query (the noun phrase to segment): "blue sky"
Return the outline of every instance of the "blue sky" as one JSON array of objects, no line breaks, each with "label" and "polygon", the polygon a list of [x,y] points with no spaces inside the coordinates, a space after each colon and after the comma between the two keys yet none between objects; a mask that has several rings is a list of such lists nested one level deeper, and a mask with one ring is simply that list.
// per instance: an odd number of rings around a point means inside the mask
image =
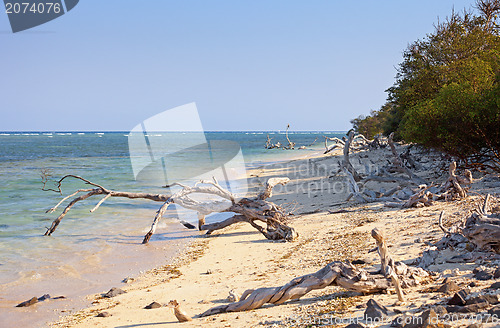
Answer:
[{"label": "blue sky", "polygon": [[351,127],[350,120],[382,105],[387,97],[385,90],[392,85],[403,51],[409,43],[432,32],[434,23],[450,14],[453,7],[457,10],[470,7],[473,1],[447,0],[272,1],[255,0],[251,1],[82,0],[73,10],[59,18],[33,29],[12,34],[6,13],[0,12],[0,131],[129,130],[144,119],[170,108],[196,101],[204,130],[282,130],[290,123],[292,130],[346,130]]}]

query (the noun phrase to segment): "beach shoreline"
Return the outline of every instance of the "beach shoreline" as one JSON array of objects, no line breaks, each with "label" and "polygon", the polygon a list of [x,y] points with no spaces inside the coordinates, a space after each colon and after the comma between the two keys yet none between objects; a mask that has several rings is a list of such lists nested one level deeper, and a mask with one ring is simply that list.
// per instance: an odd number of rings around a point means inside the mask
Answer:
[{"label": "beach shoreline", "polygon": [[[148,271],[130,284],[121,288],[127,293],[111,298],[102,298],[100,294],[88,295],[93,305],[49,324],[50,327],[153,327],[158,325],[173,327],[302,327],[320,322],[333,323],[322,326],[348,325],[346,321],[362,319],[367,300],[374,299],[387,307],[392,319],[401,313],[417,317],[421,312],[448,296],[421,292],[435,288],[446,278],[452,279],[461,286],[466,286],[473,280],[477,291],[490,285],[493,281],[474,281],[472,270],[475,265],[444,262],[431,267],[435,273],[422,281],[422,285],[405,289],[407,302],[400,303],[392,288],[388,294],[361,295],[335,286],[312,291],[299,300],[278,305],[267,305],[252,311],[225,313],[201,318],[196,316],[213,307],[227,303],[231,291],[240,295],[247,289],[280,286],[294,278],[317,271],[332,261],[359,261],[367,271],[376,271],[380,261],[377,252],[367,252],[376,245],[369,232],[374,228],[384,229],[391,254],[397,260],[411,264],[421,256],[423,249],[444,236],[437,223],[441,210],[449,213],[447,224],[457,222],[481,200],[477,193],[491,192],[498,193],[498,189],[486,189],[480,178],[472,188],[476,194],[462,200],[438,203],[428,207],[401,209],[390,208],[379,202],[364,204],[346,202],[347,190],[344,183],[343,189],[332,193],[345,179],[332,175],[332,169],[338,166],[340,151],[332,155],[293,160],[254,168],[248,172],[250,193],[257,194],[269,177],[288,176],[292,180],[285,186],[276,188],[270,201],[289,207],[294,207],[296,215],[291,217],[289,223],[299,234],[298,241],[282,243],[267,240],[248,224],[240,223],[207,236],[201,234],[193,238],[187,249],[171,264]],[[351,159],[354,164],[359,160],[390,157],[388,149],[353,153]],[[183,310],[194,319],[188,323],[179,323],[167,303],[173,299],[177,300]],[[160,307],[153,309],[144,308],[155,301]],[[495,327],[491,321],[482,327]],[[462,326],[464,321],[453,323]],[[105,317],[97,317],[106,311]],[[390,327],[388,323],[379,327]]]}]

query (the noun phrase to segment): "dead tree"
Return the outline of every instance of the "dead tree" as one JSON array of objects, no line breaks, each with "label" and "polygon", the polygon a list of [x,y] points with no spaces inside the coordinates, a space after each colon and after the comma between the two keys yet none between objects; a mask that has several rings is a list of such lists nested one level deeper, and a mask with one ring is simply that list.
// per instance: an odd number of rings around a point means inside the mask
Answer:
[{"label": "dead tree", "polygon": [[[322,154],[326,154],[332,151],[337,148],[341,148],[344,147],[345,143],[345,141],[340,139],[336,137],[330,137],[324,136],[325,152]],[[328,141],[332,141],[336,142],[334,144],[330,146],[328,145]]]},{"label": "dead tree", "polygon": [[350,148],[352,143],[354,139],[354,132],[350,130],[347,141],[345,143],[343,152],[342,169],[344,169],[348,171],[353,177],[356,182],[359,182],[361,179],[361,177],[354,168],[351,163],[349,157]]},{"label": "dead tree", "polygon": [[[265,190],[254,199],[244,198],[236,201],[236,196],[220,186],[216,180],[210,181],[200,181],[192,187],[177,183],[170,185],[182,187],[179,191],[171,195],[114,191],[76,175],[67,175],[56,182],[56,189],[46,189],[46,178],[42,190],[49,190],[62,193],[62,183],[69,178],[77,179],[95,188],[80,189],[65,197],[46,213],[52,213],[66,200],[79,194],[81,195],[72,199],[62,212],[52,223],[45,233],[46,237],[52,235],[64,217],[75,204],[93,196],[100,195],[105,196],[90,211],[95,212],[103,202],[112,197],[117,197],[133,199],[145,199],[163,203],[157,212],[150,229],[143,239],[143,243],[147,243],[156,230],[158,224],[165,213],[169,205],[174,204],[197,212],[199,220],[199,230],[206,230],[210,233],[236,222],[248,222],[268,239],[273,240],[293,240],[298,236],[293,228],[286,225],[287,215],[280,206],[265,200],[272,195],[272,189],[278,184],[284,185],[288,182],[289,178],[272,178],[268,180]],[[222,222],[209,225],[204,224],[205,216],[217,212],[233,212],[237,214]],[[213,195],[218,199],[202,202],[191,198],[195,194]],[[195,227],[185,222],[180,222],[190,228]],[[260,221],[264,223],[266,227],[256,224]]]},{"label": "dead tree", "polygon": [[388,139],[388,143],[390,147],[391,151],[393,155],[393,163],[395,170],[401,173],[403,173],[407,175],[409,179],[413,180],[417,185],[424,184],[426,184],[425,180],[417,176],[413,173],[405,166],[404,166],[398,153],[396,149],[393,141],[393,137],[394,133],[391,133]]},{"label": "dead tree", "polygon": [[270,141],[273,139],[269,137],[269,134],[267,134],[267,138],[265,148],[268,149],[281,148],[281,144],[282,143],[278,142],[275,144],[274,144]]},{"label": "dead tree", "polygon": [[410,282],[417,284],[418,277],[427,276],[427,272],[419,268],[408,267],[402,263],[392,261],[385,245],[385,241],[382,233],[377,229],[372,231],[372,235],[376,240],[382,262],[382,274],[368,272],[363,269],[357,268],[349,263],[337,261],[328,264],[317,272],[299,277],[280,287],[269,287],[246,290],[237,302],[214,307],[202,313],[200,317],[229,312],[247,311],[259,308],[268,303],[278,305],[290,300],[297,300],[311,291],[325,288],[329,286],[339,286],[349,290],[365,294],[371,294],[385,291],[391,287],[391,282],[397,282],[396,287],[399,300],[405,299],[398,281],[403,278]]},{"label": "dead tree", "polygon": [[[354,132],[350,130],[349,135],[353,133],[352,139],[351,140],[350,149],[358,150],[365,149],[372,149],[372,145],[374,145],[375,140],[368,140],[364,135],[360,134],[354,135]],[[323,136],[324,138],[325,150],[323,154],[326,154],[336,149],[337,148],[341,148],[345,147],[346,142],[346,138],[340,139],[336,137],[331,137]],[[328,145],[328,141],[335,141],[331,146]],[[378,139],[375,142],[379,144]]]},{"label": "dead tree", "polygon": [[455,171],[457,167],[456,162],[451,162],[449,168],[449,177],[445,183],[441,187],[441,194],[437,197],[446,199],[444,200],[449,200],[465,198],[467,195],[467,191],[473,181],[472,173],[468,169],[464,170],[464,176],[457,176]]},{"label": "dead tree", "polygon": [[287,141],[288,141],[288,146],[282,148],[287,149],[294,149],[295,145],[295,143],[290,140],[288,136],[288,132],[290,125],[288,124],[286,129],[286,133],[285,133]]}]

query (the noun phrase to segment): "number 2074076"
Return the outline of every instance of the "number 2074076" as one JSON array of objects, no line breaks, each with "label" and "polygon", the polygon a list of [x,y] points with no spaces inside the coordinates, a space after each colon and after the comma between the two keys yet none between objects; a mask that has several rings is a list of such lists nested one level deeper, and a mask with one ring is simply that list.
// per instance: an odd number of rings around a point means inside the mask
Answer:
[{"label": "number 2074076", "polygon": [[35,3],[10,3],[6,2],[5,5],[7,14],[30,14],[28,13],[37,14],[43,14],[56,13],[56,14],[60,13],[62,9],[60,3],[43,2]]}]

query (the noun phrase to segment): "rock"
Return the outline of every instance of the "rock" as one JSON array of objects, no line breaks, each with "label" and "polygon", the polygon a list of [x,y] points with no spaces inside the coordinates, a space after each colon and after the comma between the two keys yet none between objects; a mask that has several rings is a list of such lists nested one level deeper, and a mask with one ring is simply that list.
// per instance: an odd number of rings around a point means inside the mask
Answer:
[{"label": "rock", "polygon": [[422,313],[420,317],[416,318],[411,318],[413,319],[409,321],[409,324],[404,325],[404,328],[430,328],[445,327],[446,325],[439,323],[439,317],[436,312],[432,309],[428,309]]},{"label": "rock", "polygon": [[499,279],[500,277],[500,267],[498,267],[494,273],[494,279]]},{"label": "rock", "polygon": [[157,302],[153,302],[151,303],[145,307],[143,308],[148,309],[154,309],[162,307],[163,306],[159,303]]},{"label": "rock", "polygon": [[496,305],[498,306],[495,306],[488,311],[489,314],[493,316],[494,315],[496,315],[498,319],[499,316],[500,318],[500,305]]},{"label": "rock", "polygon": [[446,293],[450,293],[455,292],[460,290],[460,288],[455,282],[451,281],[444,283],[440,288],[439,286],[438,292]]},{"label": "rock", "polygon": [[109,317],[112,315],[108,312],[103,312],[99,313],[96,317]]},{"label": "rock", "polygon": [[121,294],[123,294],[126,292],[122,290],[122,289],[114,287],[102,296],[106,298],[111,298]]},{"label": "rock", "polygon": [[466,298],[470,293],[471,292],[467,289],[464,289],[454,294],[454,296],[449,300],[447,304],[450,305],[457,305],[462,306],[466,304]]},{"label": "rock", "polygon": [[407,316],[399,316],[395,318],[391,321],[390,327],[400,328],[403,328],[407,319]]},{"label": "rock", "polygon": [[453,305],[451,306],[447,306],[446,309],[449,313],[468,313],[477,312],[489,306],[490,305],[486,302],[480,302],[482,303],[478,303],[464,306]]},{"label": "rock", "polygon": [[359,259],[355,260],[354,259],[351,263],[355,265],[360,265],[365,264],[367,263],[363,260]]},{"label": "rock", "polygon": [[344,328],[364,328],[365,326],[361,324],[357,323],[352,323],[354,324],[350,324]]},{"label": "rock", "polygon": [[481,324],[475,323],[476,324],[472,324],[468,326],[466,327],[468,328],[481,328],[482,326]]},{"label": "rock", "polygon": [[51,299],[57,300],[55,299],[66,299],[66,297],[64,296],[58,296]]},{"label": "rock", "polygon": [[38,302],[41,302],[47,299],[50,299],[51,298],[49,294],[44,294],[44,295],[38,298]]},{"label": "rock", "polygon": [[478,312],[483,309],[488,307],[489,305],[489,303],[487,302],[480,302],[473,304],[464,306],[464,307],[469,313],[474,312]]},{"label": "rock", "polygon": [[496,282],[492,284],[489,288],[490,289],[500,289],[500,281],[498,282]]},{"label": "rock", "polygon": [[486,298],[482,295],[478,295],[480,296],[472,297],[466,300],[466,305],[476,304],[478,303],[487,302]]},{"label": "rock", "polygon": [[448,313],[445,307],[440,305],[433,308],[433,309],[439,317],[442,317]]},{"label": "rock", "polygon": [[498,304],[499,302],[498,295],[494,295],[486,294],[485,295],[481,295],[468,299],[466,302],[467,305],[482,303],[486,302],[487,303],[494,305]]},{"label": "rock", "polygon": [[484,296],[488,303],[492,305],[496,305],[500,303],[499,297],[498,293],[497,295],[485,294]]},{"label": "rock", "polygon": [[127,283],[127,284],[132,282],[136,280],[135,279],[130,277],[127,277],[122,280],[123,283]]},{"label": "rock", "polygon": [[18,305],[15,306],[17,307],[27,307],[32,305],[38,302],[38,298],[36,297],[34,297],[28,300],[18,304]]},{"label": "rock", "polygon": [[387,308],[386,308],[382,305],[378,304],[374,299],[370,299],[367,303],[367,307],[364,313],[364,316],[365,320],[375,320],[387,316],[388,312]]},{"label": "rock", "polygon": [[477,285],[478,284],[474,281],[473,281],[469,283],[469,286],[472,287],[476,287]]},{"label": "rock", "polygon": [[484,266],[480,266],[476,268],[473,271],[474,274],[476,279],[481,280],[488,280],[493,279],[493,270],[485,267]]}]

